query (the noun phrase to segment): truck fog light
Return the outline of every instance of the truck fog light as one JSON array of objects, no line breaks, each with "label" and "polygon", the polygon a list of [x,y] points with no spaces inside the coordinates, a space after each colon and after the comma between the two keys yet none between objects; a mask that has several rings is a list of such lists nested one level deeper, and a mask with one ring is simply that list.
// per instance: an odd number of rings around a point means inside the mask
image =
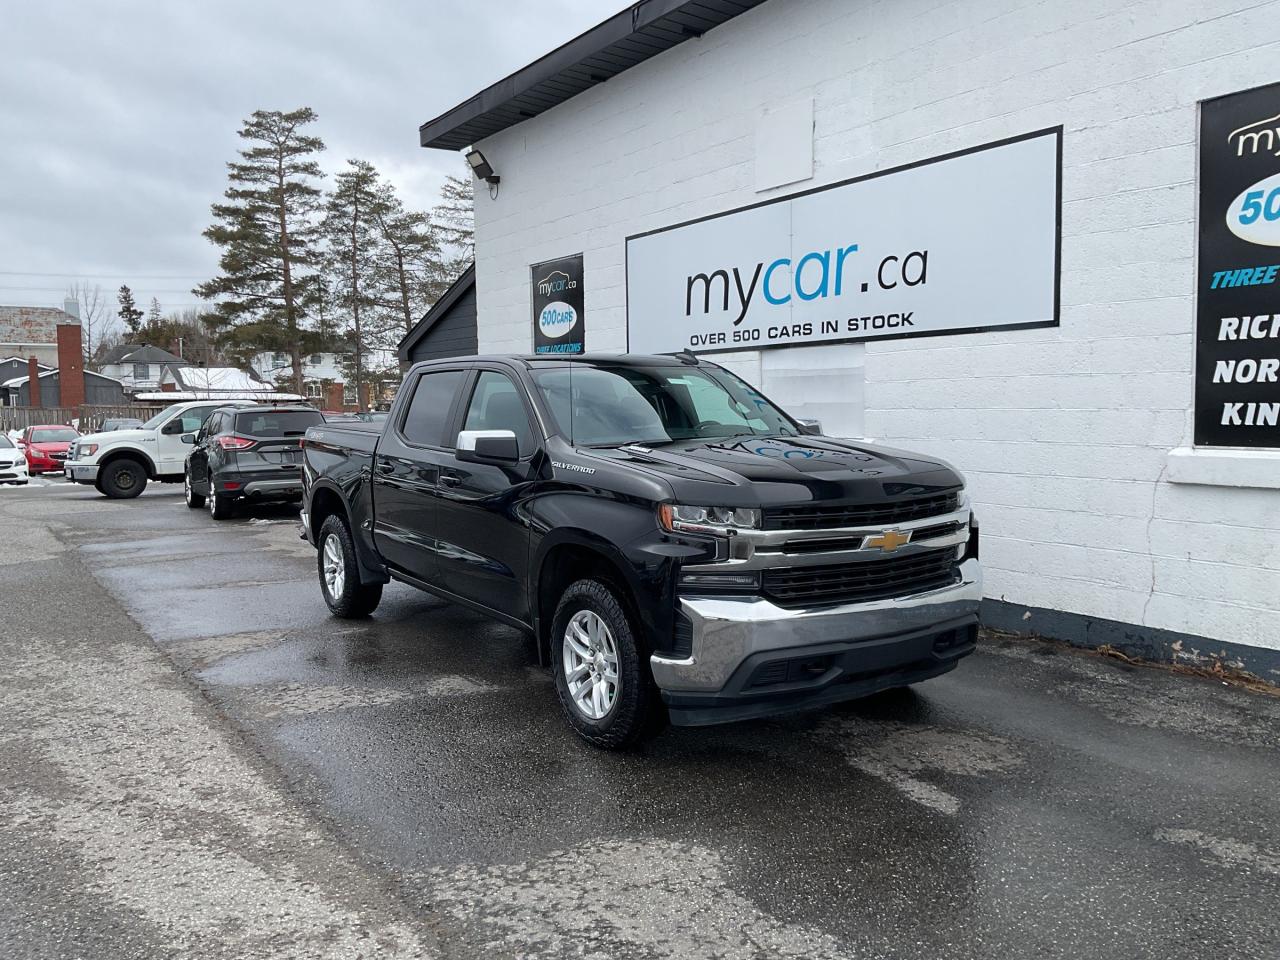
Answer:
[{"label": "truck fog light", "polygon": [[685,571],[679,575],[679,586],[685,588],[722,591],[749,592],[758,590],[760,582],[758,572],[740,571],[729,572]]}]

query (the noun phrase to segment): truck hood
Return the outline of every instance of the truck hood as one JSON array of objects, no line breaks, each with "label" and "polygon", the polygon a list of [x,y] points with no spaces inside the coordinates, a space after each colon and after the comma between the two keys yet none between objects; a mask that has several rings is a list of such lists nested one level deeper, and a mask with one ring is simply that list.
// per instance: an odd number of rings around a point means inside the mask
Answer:
[{"label": "truck hood", "polygon": [[140,441],[146,439],[153,439],[156,435],[154,430],[145,430],[133,428],[120,430],[82,435],[77,442],[85,442],[96,443],[101,446],[114,443],[130,441]]},{"label": "truck hood", "polygon": [[962,488],[964,478],[945,461],[878,445],[806,435],[802,437],[741,437],[722,440],[682,441],[653,448],[631,446],[608,450],[591,450],[591,454],[659,473],[671,483],[677,500],[731,506],[800,504],[820,501],[834,505],[872,503],[934,494]]}]

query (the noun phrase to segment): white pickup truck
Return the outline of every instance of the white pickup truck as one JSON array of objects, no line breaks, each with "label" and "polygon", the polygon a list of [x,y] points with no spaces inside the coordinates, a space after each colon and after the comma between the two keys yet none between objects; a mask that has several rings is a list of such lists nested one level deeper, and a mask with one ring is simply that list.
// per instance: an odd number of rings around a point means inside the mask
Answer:
[{"label": "white pickup truck", "polygon": [[213,410],[227,406],[253,406],[250,400],[206,400],[180,403],[167,407],[138,428],[80,436],[70,451],[64,467],[65,477],[77,483],[92,484],[102,493],[110,498],[125,499],[139,496],[149,481],[166,482],[182,482],[186,457],[198,431]]}]

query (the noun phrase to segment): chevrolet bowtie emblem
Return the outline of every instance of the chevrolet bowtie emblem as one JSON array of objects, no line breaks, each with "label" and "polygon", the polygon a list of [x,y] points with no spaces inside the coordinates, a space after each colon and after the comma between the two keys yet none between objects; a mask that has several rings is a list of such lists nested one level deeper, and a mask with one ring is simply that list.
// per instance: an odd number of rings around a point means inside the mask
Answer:
[{"label": "chevrolet bowtie emblem", "polygon": [[889,553],[893,552],[910,541],[911,537],[911,531],[903,532],[891,529],[880,535],[866,537],[864,544],[864,549],[879,548],[882,552]]}]

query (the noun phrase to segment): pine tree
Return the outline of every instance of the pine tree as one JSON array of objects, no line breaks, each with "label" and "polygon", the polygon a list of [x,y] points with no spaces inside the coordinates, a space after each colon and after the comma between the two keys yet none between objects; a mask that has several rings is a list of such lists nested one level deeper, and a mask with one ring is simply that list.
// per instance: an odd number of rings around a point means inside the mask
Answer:
[{"label": "pine tree", "polygon": [[454,279],[470,265],[474,258],[474,204],[473,179],[469,174],[464,177],[448,176],[441,190],[441,201],[431,213],[438,230],[441,245],[446,251],[445,264],[450,280]]},{"label": "pine tree", "polygon": [[139,332],[144,313],[136,306],[131,289],[126,285],[122,285],[119,289],[117,297],[119,305],[119,315],[131,337],[136,337]]},{"label": "pine tree", "polygon": [[324,147],[322,140],[301,130],[318,117],[307,107],[288,112],[256,110],[238,133],[250,145],[238,151],[241,159],[227,164],[230,184],[224,195],[228,202],[211,206],[215,221],[203,235],[223,250],[220,259],[221,274],[194,289],[197,296],[215,301],[214,324],[222,339],[237,354],[249,348],[288,351],[292,360],[294,390],[302,394],[302,356],[316,346],[316,336],[306,325],[318,294],[316,271],[319,262],[316,216],[321,204],[321,192],[315,182],[323,176],[315,157]]},{"label": "pine tree", "polygon": [[378,225],[387,213],[388,193],[376,169],[367,161],[351,159],[346,169],[336,175],[334,189],[328,194],[323,230],[328,243],[328,256],[339,308],[349,316],[354,359],[354,383],[359,403],[365,366],[364,355],[368,334],[365,325],[378,305],[377,267],[382,240]]},{"label": "pine tree", "polygon": [[381,290],[380,338],[384,346],[391,347],[398,343],[452,282],[451,266],[442,259],[439,231],[426,212],[406,211],[388,182],[384,206],[378,225],[382,241],[382,249],[379,264],[379,279]]},{"label": "pine tree", "polygon": [[161,307],[158,299],[153,297],[151,300],[146,322],[145,329],[156,329],[160,327],[163,318],[162,317]]}]

